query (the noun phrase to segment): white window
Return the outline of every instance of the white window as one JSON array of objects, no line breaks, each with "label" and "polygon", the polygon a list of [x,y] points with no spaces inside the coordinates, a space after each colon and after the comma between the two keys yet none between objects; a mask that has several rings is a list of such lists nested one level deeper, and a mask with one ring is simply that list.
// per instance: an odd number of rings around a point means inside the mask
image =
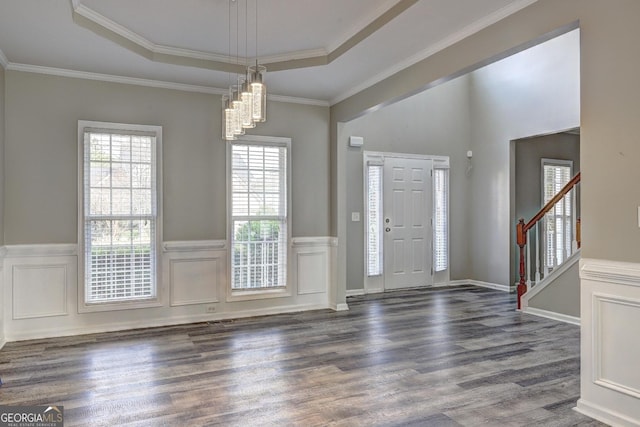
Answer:
[{"label": "white window", "polygon": [[448,169],[441,169],[435,168],[433,171],[433,187],[434,209],[433,240],[434,244],[433,257],[433,267],[435,272],[447,270],[448,266],[448,218],[449,186],[448,182],[449,178],[449,173]]},{"label": "white window", "polygon": [[256,138],[257,141],[239,141],[231,144],[230,228],[231,232],[231,291],[277,290],[287,288],[288,209],[288,143],[275,141],[281,138]]},{"label": "white window", "polygon": [[382,234],[382,176],[383,170],[382,164],[367,163],[366,178],[366,201],[367,205],[366,230],[366,247],[367,260],[366,267],[368,276],[377,276],[382,274],[383,251]]},{"label": "white window", "polygon": [[[545,216],[544,230],[545,248],[545,265],[550,268],[560,265],[571,253],[573,226],[573,200],[573,191],[561,201],[554,206]],[[542,159],[543,179],[543,205],[550,201],[572,178],[572,162],[566,160]]]},{"label": "white window", "polygon": [[81,151],[81,189],[79,234],[83,249],[83,260],[81,270],[84,283],[80,293],[85,308],[105,303],[110,307],[119,302],[137,302],[143,304],[158,301],[157,282],[157,250],[159,239],[159,211],[158,170],[161,134],[161,127],[91,122],[79,122],[79,132]]}]

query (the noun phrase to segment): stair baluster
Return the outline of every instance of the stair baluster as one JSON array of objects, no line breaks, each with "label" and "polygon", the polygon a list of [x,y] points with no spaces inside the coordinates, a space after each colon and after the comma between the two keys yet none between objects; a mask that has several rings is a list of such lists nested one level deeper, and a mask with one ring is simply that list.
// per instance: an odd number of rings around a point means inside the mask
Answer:
[{"label": "stair baluster", "polygon": [[[535,268],[534,272],[535,278],[533,285],[538,283],[549,274],[549,267],[546,254],[540,267],[540,246],[547,247],[547,234],[545,228],[538,224],[552,208],[561,203],[562,220],[559,225],[563,242],[568,238],[571,243],[566,251],[566,255],[562,253],[565,262],[581,245],[581,223],[576,211],[577,205],[577,185],[580,181],[581,174],[577,173],[527,224],[523,218],[519,219],[516,230],[516,239],[519,250],[519,282],[517,286],[517,308],[521,309],[521,297],[529,288],[532,284],[531,277],[531,249],[527,242],[530,237],[529,231],[535,226],[536,232],[534,241],[535,247]],[[566,197],[570,197],[572,211],[571,224],[575,224],[575,228],[567,225],[564,217],[567,205]],[[557,267],[556,252],[551,254],[554,261],[551,269]],[[557,239],[556,232],[553,239]],[[568,237],[567,233],[572,233]]]}]

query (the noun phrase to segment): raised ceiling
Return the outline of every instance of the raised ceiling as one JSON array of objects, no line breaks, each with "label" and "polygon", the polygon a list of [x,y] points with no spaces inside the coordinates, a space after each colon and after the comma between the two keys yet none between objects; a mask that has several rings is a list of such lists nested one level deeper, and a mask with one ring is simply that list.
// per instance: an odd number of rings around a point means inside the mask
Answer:
[{"label": "raised ceiling", "polygon": [[[255,60],[256,49],[261,62],[268,65],[267,83],[271,94],[329,104],[337,102],[536,1],[532,0],[176,0],[1,0],[0,5],[0,63],[11,69],[120,81],[138,79],[138,83],[221,93],[235,77],[232,72]],[[256,6],[258,43],[256,48]]]}]

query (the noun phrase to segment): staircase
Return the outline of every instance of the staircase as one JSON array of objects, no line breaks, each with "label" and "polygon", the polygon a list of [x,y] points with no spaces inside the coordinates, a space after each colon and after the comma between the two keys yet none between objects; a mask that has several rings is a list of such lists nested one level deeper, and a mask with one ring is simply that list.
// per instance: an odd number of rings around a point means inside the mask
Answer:
[{"label": "staircase", "polygon": [[564,286],[564,290],[549,290],[548,293],[553,295],[574,298],[577,290],[579,296],[579,279],[577,273],[577,263],[580,257],[581,233],[581,225],[580,220],[577,216],[577,201],[579,194],[580,173],[578,173],[547,203],[527,223],[522,217],[518,222],[516,232],[516,238],[519,249],[519,282],[517,286],[518,311],[527,306],[531,298],[539,296],[544,289],[554,286]]}]

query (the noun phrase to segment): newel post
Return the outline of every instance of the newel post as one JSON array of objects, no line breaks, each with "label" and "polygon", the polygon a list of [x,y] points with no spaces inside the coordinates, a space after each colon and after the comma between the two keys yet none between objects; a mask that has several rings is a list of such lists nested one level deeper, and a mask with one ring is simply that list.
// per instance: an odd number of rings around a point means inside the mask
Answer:
[{"label": "newel post", "polygon": [[521,310],[521,298],[524,293],[526,293],[527,289],[525,277],[525,259],[524,250],[526,243],[526,236],[524,219],[520,217],[517,227],[517,243],[519,247],[519,275],[520,279],[517,288],[517,308]]}]

